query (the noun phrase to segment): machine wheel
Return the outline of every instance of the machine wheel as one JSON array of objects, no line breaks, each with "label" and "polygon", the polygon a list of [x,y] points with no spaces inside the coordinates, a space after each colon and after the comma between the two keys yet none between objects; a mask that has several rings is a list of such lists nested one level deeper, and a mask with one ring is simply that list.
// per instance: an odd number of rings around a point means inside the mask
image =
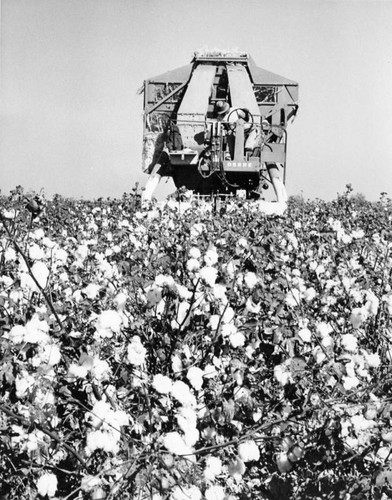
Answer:
[{"label": "machine wheel", "polygon": [[[246,122],[251,124],[250,128],[248,129],[248,133],[253,129],[254,125],[254,118],[250,111],[245,108],[235,108],[231,110],[227,117],[227,122],[230,122],[230,117],[235,113],[239,111],[242,111],[248,118],[246,121]],[[230,125],[236,125],[236,122],[235,122]]]}]

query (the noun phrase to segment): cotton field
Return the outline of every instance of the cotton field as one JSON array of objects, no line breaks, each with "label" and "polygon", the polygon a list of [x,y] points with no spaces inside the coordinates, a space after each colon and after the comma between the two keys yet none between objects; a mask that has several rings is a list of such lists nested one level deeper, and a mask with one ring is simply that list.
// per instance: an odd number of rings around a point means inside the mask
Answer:
[{"label": "cotton field", "polygon": [[254,202],[233,199],[221,203],[176,198],[142,207],[136,191],[117,200],[74,201],[56,195],[51,201],[18,188],[1,200],[0,264],[1,354],[0,437],[0,491],[3,499],[135,499],[168,500],[323,499],[388,499],[392,494],[392,289],[392,201],[384,196],[374,204],[352,196],[350,189],[331,202],[291,199],[285,214],[263,215]]}]

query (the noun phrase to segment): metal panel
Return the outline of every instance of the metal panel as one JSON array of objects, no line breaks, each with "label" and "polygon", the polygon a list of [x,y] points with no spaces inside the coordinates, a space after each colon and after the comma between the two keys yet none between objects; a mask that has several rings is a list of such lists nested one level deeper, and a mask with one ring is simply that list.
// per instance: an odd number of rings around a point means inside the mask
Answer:
[{"label": "metal panel", "polygon": [[249,59],[248,64],[252,78],[254,84],[273,85],[291,85],[298,86],[298,83],[276,74],[261,68],[256,65],[253,59],[250,56]]},{"label": "metal panel", "polygon": [[183,83],[187,82],[191,73],[193,67],[192,63],[187,65],[183,66],[154,77],[148,79],[150,82],[165,83],[165,82],[172,83]]},{"label": "metal panel", "polygon": [[204,134],[204,122],[208,110],[214,77],[216,72],[216,65],[197,65],[188,84],[177,114],[177,124],[181,133],[185,148],[190,148],[197,151],[201,150],[203,146]]},{"label": "metal panel", "polygon": [[253,116],[260,116],[260,112],[249,76],[249,75],[244,65],[227,65],[227,71],[230,91],[231,103],[232,107],[237,107],[246,108],[251,112]]},{"label": "metal panel", "polygon": [[187,120],[191,114],[205,115],[207,112],[209,104],[209,99],[211,95],[212,85],[216,70],[216,66],[212,65],[199,65],[194,70],[178,112],[178,119],[182,115],[188,115]]}]

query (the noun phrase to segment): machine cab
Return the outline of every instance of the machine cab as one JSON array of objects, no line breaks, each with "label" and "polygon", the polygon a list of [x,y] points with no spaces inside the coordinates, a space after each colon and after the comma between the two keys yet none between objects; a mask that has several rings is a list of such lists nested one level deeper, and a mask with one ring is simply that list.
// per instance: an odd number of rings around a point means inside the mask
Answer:
[{"label": "machine cab", "polygon": [[[144,81],[144,124],[143,169],[149,173],[156,171],[162,176],[171,175],[177,188],[182,186],[202,194],[217,192],[233,192],[239,189],[249,192],[257,190],[261,184],[265,184],[267,168],[269,164],[279,165],[285,178],[287,137],[286,129],[288,121],[295,115],[298,107],[298,84],[292,81],[257,67],[249,55],[241,52],[207,51],[195,53],[191,63],[148,80]],[[217,115],[217,105],[223,103],[231,112],[221,121]],[[242,114],[246,119],[235,119],[236,113]]]}]

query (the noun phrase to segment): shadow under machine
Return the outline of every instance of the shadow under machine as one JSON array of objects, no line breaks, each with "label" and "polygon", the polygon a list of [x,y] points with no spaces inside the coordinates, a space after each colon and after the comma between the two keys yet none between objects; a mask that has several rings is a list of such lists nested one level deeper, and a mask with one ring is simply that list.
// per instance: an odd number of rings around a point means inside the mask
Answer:
[{"label": "shadow under machine", "polygon": [[[143,156],[143,171],[172,177],[177,188],[184,187],[202,195],[216,193],[234,193],[238,190],[245,190],[248,196],[258,195],[261,189],[269,186],[268,166],[278,165],[282,171],[283,183],[286,176],[287,124],[296,114],[298,107],[298,83],[258,67],[247,53],[196,52],[191,63],[145,81],[142,89],[144,95]],[[230,108],[230,112],[224,120],[217,120],[215,113],[217,101]],[[233,119],[238,110],[242,110],[246,119],[240,120]]]}]

